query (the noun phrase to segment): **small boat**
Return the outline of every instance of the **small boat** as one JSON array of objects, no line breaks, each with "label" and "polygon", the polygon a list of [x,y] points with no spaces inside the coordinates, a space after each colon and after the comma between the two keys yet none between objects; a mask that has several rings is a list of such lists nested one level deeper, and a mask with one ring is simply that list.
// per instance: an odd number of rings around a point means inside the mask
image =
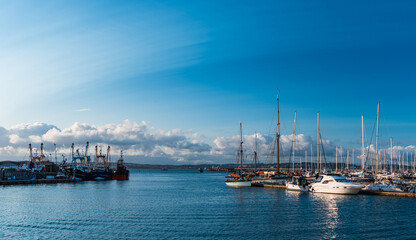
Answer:
[{"label": "small boat", "polygon": [[129,180],[129,171],[127,168],[124,164],[123,154],[123,150],[121,150],[120,157],[120,158],[117,163],[117,169],[112,175],[112,179],[115,180]]},{"label": "small boat", "polygon": [[199,173],[203,173],[203,168],[200,168],[198,169]]},{"label": "small boat", "polygon": [[316,183],[311,184],[310,189],[311,192],[318,193],[343,194],[351,194],[353,195],[358,193],[364,186],[360,184],[349,182],[344,176],[337,174],[323,174],[317,178],[315,182]]},{"label": "small boat", "polygon": [[309,190],[309,186],[307,180],[307,179],[302,176],[300,177],[293,177],[292,181],[286,183],[286,189],[292,191],[308,192]]},{"label": "small boat", "polygon": [[160,170],[164,171],[167,171],[167,168],[163,168]]}]

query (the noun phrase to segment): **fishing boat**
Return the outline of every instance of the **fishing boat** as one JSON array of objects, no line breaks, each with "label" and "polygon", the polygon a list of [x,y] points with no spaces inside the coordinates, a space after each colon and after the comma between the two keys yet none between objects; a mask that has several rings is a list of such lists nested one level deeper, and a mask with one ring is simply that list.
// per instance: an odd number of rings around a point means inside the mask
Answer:
[{"label": "fishing boat", "polygon": [[242,166],[243,156],[243,150],[242,143],[243,145],[242,136],[242,125],[240,122],[240,149],[239,153],[240,157],[240,165],[239,174],[232,174],[228,175],[226,180],[225,182],[227,186],[232,187],[251,187],[251,179],[248,174],[244,174]]},{"label": "fishing boat", "polygon": [[120,157],[120,158],[117,163],[117,167],[116,171],[112,174],[112,179],[115,180],[129,180],[129,171],[125,165],[124,164],[123,154],[123,150],[121,150]]},{"label": "fishing boat", "polygon": [[364,186],[360,184],[349,182],[344,176],[337,174],[323,174],[317,178],[315,183],[311,184],[310,188],[310,192],[311,191],[315,193],[321,193],[342,194],[348,194],[353,195],[358,193]]},{"label": "fishing boat", "polygon": [[72,160],[69,165],[65,165],[65,170],[69,177],[76,180],[81,180],[86,181],[94,179],[90,170],[90,158],[88,155],[89,142],[86,143],[86,148],[84,154],[80,153],[80,150],[74,148],[74,143],[72,143],[71,148],[71,156]]},{"label": "fishing boat", "polygon": [[98,154],[98,146],[95,146],[95,158],[94,167],[92,171],[91,170],[93,180],[111,180],[112,178],[112,172],[109,167],[108,164],[109,162],[110,146],[108,146],[106,155],[102,153],[102,148]]},{"label": "fishing boat", "polygon": [[286,189],[290,191],[294,191],[307,192],[309,191],[309,186],[307,180],[307,179],[302,176],[300,177],[294,177],[291,179],[293,180],[286,183]]}]

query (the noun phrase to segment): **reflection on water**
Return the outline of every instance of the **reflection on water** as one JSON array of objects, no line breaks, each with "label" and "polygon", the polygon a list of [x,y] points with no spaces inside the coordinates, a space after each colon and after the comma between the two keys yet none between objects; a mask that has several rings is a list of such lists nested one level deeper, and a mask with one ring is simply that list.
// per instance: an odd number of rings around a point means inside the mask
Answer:
[{"label": "reflection on water", "polygon": [[349,196],[342,195],[328,194],[310,194],[319,201],[321,201],[320,205],[322,206],[323,212],[322,220],[325,224],[325,229],[323,229],[326,234],[327,239],[328,238],[336,238],[337,236],[337,227],[339,223],[339,210],[338,206],[342,204]]}]

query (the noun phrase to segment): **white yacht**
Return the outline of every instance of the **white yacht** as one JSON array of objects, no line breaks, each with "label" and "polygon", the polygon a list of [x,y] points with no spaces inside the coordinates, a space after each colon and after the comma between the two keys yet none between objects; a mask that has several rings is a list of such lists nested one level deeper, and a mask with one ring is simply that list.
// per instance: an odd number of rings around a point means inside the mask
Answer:
[{"label": "white yacht", "polygon": [[349,182],[344,176],[337,174],[323,174],[317,178],[316,182],[311,185],[309,190],[313,192],[320,193],[345,194],[357,194],[364,186],[360,184]]}]

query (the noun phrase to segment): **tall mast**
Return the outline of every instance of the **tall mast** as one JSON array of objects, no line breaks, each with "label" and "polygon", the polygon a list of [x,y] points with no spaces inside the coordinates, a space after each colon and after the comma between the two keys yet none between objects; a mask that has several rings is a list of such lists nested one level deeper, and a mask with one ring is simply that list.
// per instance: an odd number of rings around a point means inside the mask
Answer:
[{"label": "tall mast", "polygon": [[72,143],[71,146],[71,161],[74,161],[74,143]]},{"label": "tall mast", "polygon": [[254,169],[256,173],[257,170],[256,166],[257,156],[257,134],[255,131],[255,144],[254,159]]},{"label": "tall mast", "polygon": [[336,145],[336,173],[338,170],[338,166],[337,162],[339,161],[337,161],[338,155],[338,149]]},{"label": "tall mast", "polygon": [[319,141],[319,111],[317,114],[317,165],[320,173],[321,168],[320,161],[320,156]]},{"label": "tall mast", "polygon": [[243,154],[242,143],[243,145],[242,136],[242,124],[240,121],[240,174],[242,177],[242,164]]},{"label": "tall mast", "polygon": [[55,164],[57,164],[57,148],[56,144],[54,144],[55,156]]},{"label": "tall mast", "polygon": [[352,158],[353,170],[355,167],[355,152],[354,151],[356,150],[352,149]]},{"label": "tall mast", "polygon": [[349,168],[349,147],[347,150],[346,166],[346,168],[344,169],[348,170]]},{"label": "tall mast", "polygon": [[279,104],[279,96],[277,92],[277,124],[276,139],[277,151],[276,149],[277,157],[277,174],[280,175],[280,164],[279,153],[279,149],[280,131],[280,121]]},{"label": "tall mast", "polygon": [[293,153],[292,151],[293,161],[293,167],[292,169],[294,172],[295,168],[294,170],[295,166],[295,150],[296,134],[296,124],[297,112],[295,111],[294,127],[293,139],[292,144],[292,149]]},{"label": "tall mast", "polygon": [[311,154],[310,161],[311,165],[310,166],[312,171],[313,167],[313,145],[311,142]]},{"label": "tall mast", "polygon": [[362,142],[361,157],[362,162],[361,160],[362,171],[363,169],[364,171],[365,154],[364,139],[364,127],[363,114],[362,116]]},{"label": "tall mast", "polygon": [[377,127],[376,131],[377,129],[376,136],[376,163],[375,170],[376,174],[377,174],[379,158],[378,150],[378,146],[379,130],[379,115],[380,103],[378,103],[377,112]]},{"label": "tall mast", "polygon": [[33,153],[32,146],[33,145],[29,144],[30,157],[30,161],[33,162]]},{"label": "tall mast", "polygon": [[305,150],[305,159],[306,171],[308,171],[308,167],[307,154],[307,150]]}]

